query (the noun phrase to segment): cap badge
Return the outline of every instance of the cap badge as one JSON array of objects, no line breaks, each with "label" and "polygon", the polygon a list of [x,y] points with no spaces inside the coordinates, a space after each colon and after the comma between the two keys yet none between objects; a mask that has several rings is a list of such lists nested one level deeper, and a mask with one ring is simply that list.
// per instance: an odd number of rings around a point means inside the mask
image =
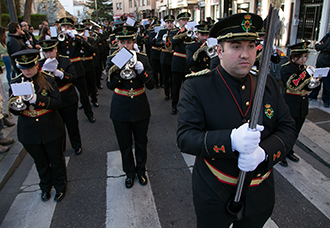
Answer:
[{"label": "cap badge", "polygon": [[43,42],[43,46],[46,47],[48,47],[48,44],[45,42]]},{"label": "cap badge", "polygon": [[205,32],[206,31],[208,30],[208,26],[206,24],[204,27]]},{"label": "cap badge", "polygon": [[307,47],[307,43],[303,43],[302,49],[306,49]]},{"label": "cap badge", "polygon": [[266,104],[265,107],[265,111],[264,111],[267,117],[270,119],[273,117],[274,113],[274,111],[270,104]]},{"label": "cap badge", "polygon": [[66,23],[68,22],[66,17],[65,19],[64,17],[63,22]]},{"label": "cap badge", "polygon": [[244,16],[244,20],[243,20],[241,25],[243,30],[247,32],[251,29],[252,24],[251,15],[248,14]]},{"label": "cap badge", "polygon": [[123,27],[122,33],[125,35],[127,35],[128,31],[126,27]]},{"label": "cap badge", "polygon": [[22,55],[21,59],[23,60],[21,61],[27,62],[28,61],[28,57],[26,55]]}]

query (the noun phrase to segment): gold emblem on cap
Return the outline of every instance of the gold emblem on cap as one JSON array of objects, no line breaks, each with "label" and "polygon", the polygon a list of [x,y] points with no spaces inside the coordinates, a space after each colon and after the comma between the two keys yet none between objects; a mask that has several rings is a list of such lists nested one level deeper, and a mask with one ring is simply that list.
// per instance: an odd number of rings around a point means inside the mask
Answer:
[{"label": "gold emblem on cap", "polygon": [[46,47],[49,45],[45,42],[43,42],[43,46]]},{"label": "gold emblem on cap", "polygon": [[206,30],[207,32],[208,27],[206,24],[204,27],[205,32]]},{"label": "gold emblem on cap", "polygon": [[28,60],[28,57],[26,55],[22,55],[21,59],[25,62],[29,61]]},{"label": "gold emblem on cap", "polygon": [[122,33],[125,35],[127,35],[128,31],[126,27],[123,27]]},{"label": "gold emblem on cap", "polygon": [[303,43],[303,44],[302,48],[305,49],[307,48],[307,43]]},{"label": "gold emblem on cap", "polygon": [[247,32],[251,29],[252,23],[251,16],[250,14],[246,14],[244,17],[244,21],[243,19],[241,26],[242,24],[242,29]]}]

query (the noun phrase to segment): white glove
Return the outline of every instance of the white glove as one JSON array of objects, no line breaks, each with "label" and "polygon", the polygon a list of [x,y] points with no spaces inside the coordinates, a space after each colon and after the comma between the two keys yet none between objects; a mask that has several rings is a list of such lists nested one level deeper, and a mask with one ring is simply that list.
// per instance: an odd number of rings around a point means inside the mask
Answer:
[{"label": "white glove", "polygon": [[133,47],[136,52],[140,52],[140,51],[137,44],[135,42],[133,46]]},{"label": "white glove", "polygon": [[32,99],[30,100],[29,101],[30,104],[35,104],[36,102],[37,96],[34,92]]},{"label": "white glove", "polygon": [[59,77],[61,79],[63,79],[64,73],[61,71],[57,69],[54,71],[54,76]]},{"label": "white glove", "polygon": [[266,156],[266,154],[263,149],[260,146],[256,148],[253,153],[248,154],[240,153],[239,155],[238,162],[238,166],[240,170],[247,172],[255,170],[259,164],[265,160]]},{"label": "white glove", "polygon": [[42,69],[44,71],[54,72],[57,68],[58,62],[56,59],[57,58],[50,59],[49,57],[44,63]]},{"label": "white glove", "polygon": [[254,152],[254,151],[259,145],[261,132],[265,128],[261,125],[257,125],[256,130],[252,130],[248,128],[248,123],[244,123],[246,124],[241,125],[238,129],[234,128],[231,133],[230,138],[231,136],[231,143],[233,151],[237,151],[240,153],[246,153],[248,154]]},{"label": "white glove", "polygon": [[66,34],[72,38],[74,38],[74,35],[71,30],[66,30]]},{"label": "white glove", "polygon": [[137,61],[135,66],[135,70],[137,70],[138,74],[141,74],[143,72],[144,68],[144,67],[141,61]]}]

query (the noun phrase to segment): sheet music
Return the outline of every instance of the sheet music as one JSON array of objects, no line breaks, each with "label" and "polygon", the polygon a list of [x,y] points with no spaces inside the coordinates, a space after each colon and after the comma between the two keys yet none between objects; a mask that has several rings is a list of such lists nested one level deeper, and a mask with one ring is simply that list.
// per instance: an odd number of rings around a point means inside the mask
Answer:
[{"label": "sheet music", "polygon": [[314,77],[316,78],[323,77],[327,77],[328,73],[330,68],[328,67],[324,68],[316,68],[314,73]]},{"label": "sheet music", "polygon": [[124,47],[111,59],[111,63],[112,61],[117,67],[121,69],[133,56],[133,55],[129,50]]},{"label": "sheet music", "polygon": [[10,85],[14,96],[26,95],[30,95],[35,93],[34,88],[32,82],[23,82],[21,83],[14,83]]}]

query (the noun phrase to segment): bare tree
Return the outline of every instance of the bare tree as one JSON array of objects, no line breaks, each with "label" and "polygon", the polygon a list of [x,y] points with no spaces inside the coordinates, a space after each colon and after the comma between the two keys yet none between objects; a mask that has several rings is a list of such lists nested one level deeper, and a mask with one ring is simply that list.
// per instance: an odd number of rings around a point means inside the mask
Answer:
[{"label": "bare tree", "polygon": [[26,0],[24,9],[24,13],[23,20],[29,23],[30,23],[31,19],[32,4],[33,0]]}]

